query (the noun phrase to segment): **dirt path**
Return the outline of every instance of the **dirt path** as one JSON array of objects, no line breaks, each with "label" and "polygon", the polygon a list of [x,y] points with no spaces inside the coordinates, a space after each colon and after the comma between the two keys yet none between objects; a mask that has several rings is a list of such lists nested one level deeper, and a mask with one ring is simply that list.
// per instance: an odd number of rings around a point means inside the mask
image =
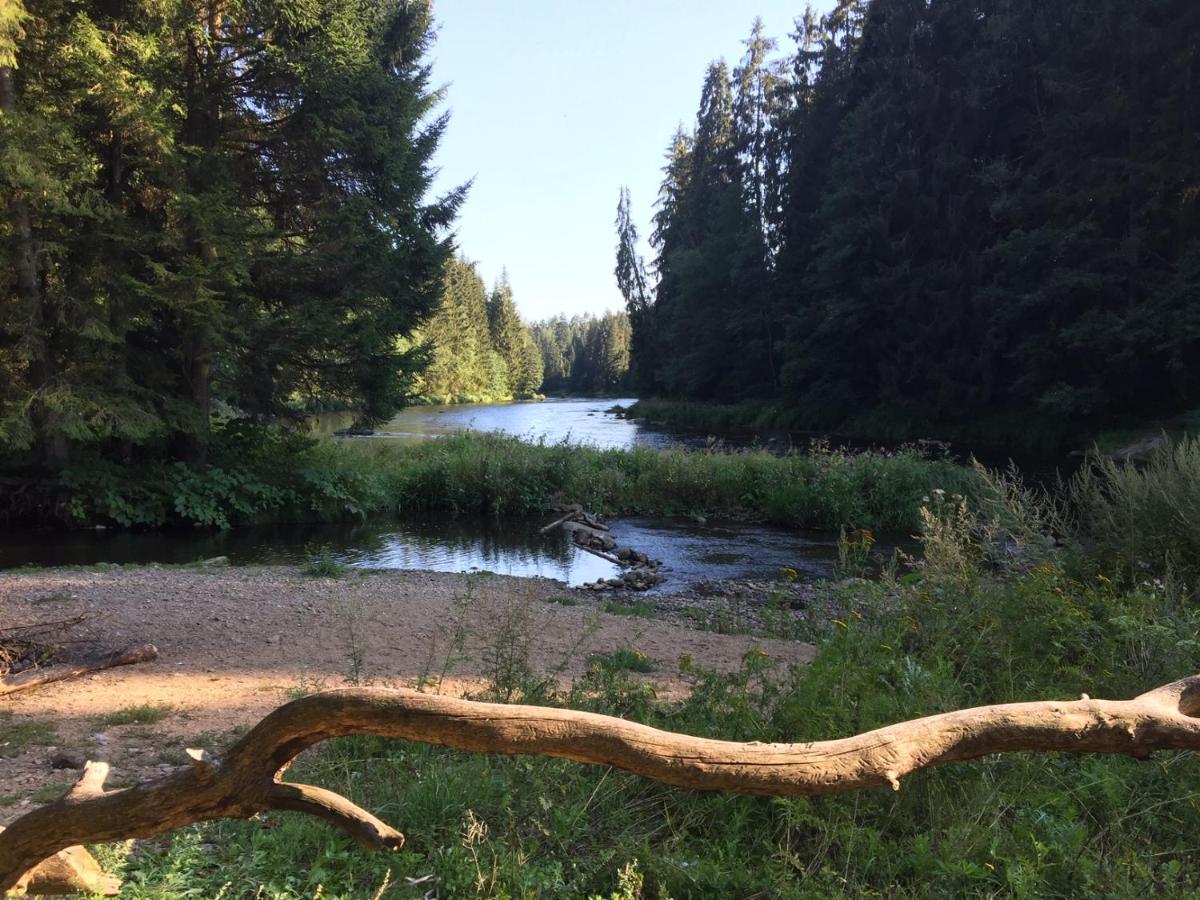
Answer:
[{"label": "dirt path", "polygon": [[588,655],[628,648],[639,649],[659,665],[652,679],[664,694],[680,689],[679,660],[685,656],[707,669],[736,670],[745,652],[756,648],[783,662],[807,662],[813,650],[806,644],[703,632],[667,622],[601,613],[595,596],[547,580],[416,572],[352,574],[337,578],[308,578],[293,568],[236,568],[202,569],[134,568],[107,570],[64,570],[0,575],[0,626],[88,616],[76,633],[108,649],[152,642],[160,649],[160,660],[0,698],[0,824],[6,823],[75,779],[75,771],[53,769],[50,761],[63,750],[113,763],[112,784],[132,783],[183,762],[183,747],[219,743],[297,693],[344,684],[350,676],[375,684],[413,686],[423,679],[430,689],[460,694],[482,685],[505,659],[527,659],[532,670],[568,681],[586,672]]}]

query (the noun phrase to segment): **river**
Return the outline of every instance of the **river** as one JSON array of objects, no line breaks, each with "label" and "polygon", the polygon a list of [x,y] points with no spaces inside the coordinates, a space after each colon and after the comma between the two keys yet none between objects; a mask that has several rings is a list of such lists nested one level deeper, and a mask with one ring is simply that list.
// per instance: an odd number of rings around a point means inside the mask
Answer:
[{"label": "river", "polygon": [[[225,555],[235,565],[300,563],[317,554],[326,554],[345,565],[364,568],[423,569],[447,572],[491,571],[500,574],[553,578],[575,585],[618,574],[617,567],[572,545],[561,533],[541,534],[541,521],[494,522],[472,517],[435,517],[316,525],[250,526],[222,532],[190,528],[137,532],[118,529],[12,534],[0,539],[0,566],[183,563]],[[658,590],[676,590],[698,580],[772,577],[786,566],[812,580],[832,574],[837,553],[835,533],[801,532],[742,524],[626,518],[610,523],[620,545],[631,546],[662,562],[666,581]],[[584,443],[604,448],[692,446],[704,440],[645,426],[609,411],[616,405],[628,407],[634,399],[573,399],[505,404],[413,407],[405,410],[371,436],[338,438],[345,440],[427,440],[467,430],[504,432],[531,441]],[[316,430],[331,433],[350,424],[345,417],[326,415],[317,418]]]},{"label": "river", "polygon": [[[415,440],[440,437],[469,430],[509,434],[528,441],[567,442],[622,449],[638,446],[661,448],[674,445],[691,445],[696,439],[629,420],[610,411],[614,406],[629,407],[637,401],[632,398],[597,399],[551,398],[546,400],[498,404],[471,404],[444,406],[414,406],[404,410],[369,436],[350,438],[357,440]],[[314,416],[314,426],[317,433],[331,434],[351,426],[351,416],[333,413]]]}]

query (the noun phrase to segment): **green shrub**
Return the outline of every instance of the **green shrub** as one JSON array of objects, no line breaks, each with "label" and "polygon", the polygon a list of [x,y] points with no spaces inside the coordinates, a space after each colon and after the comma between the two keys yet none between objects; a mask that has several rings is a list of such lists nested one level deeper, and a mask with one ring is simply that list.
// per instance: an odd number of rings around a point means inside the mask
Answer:
[{"label": "green shrub", "polygon": [[1090,557],[1104,561],[1112,574],[1118,570],[1129,583],[1166,576],[1173,570],[1194,577],[1200,573],[1200,436],[1169,438],[1141,465],[1125,464],[1097,454],[1091,454],[1081,469],[1065,486],[1066,514],[1074,536],[1083,543]]},{"label": "green shrub", "polygon": [[350,567],[339,563],[329,549],[323,549],[316,553],[310,554],[305,562],[301,567],[302,574],[314,578],[337,578],[350,571]]}]

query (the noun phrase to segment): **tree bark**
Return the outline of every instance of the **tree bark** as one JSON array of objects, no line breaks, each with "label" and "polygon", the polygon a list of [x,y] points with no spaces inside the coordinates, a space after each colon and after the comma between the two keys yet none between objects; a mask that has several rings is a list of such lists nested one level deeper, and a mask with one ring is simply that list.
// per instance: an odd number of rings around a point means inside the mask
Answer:
[{"label": "tree bark", "polygon": [[10,887],[55,852],[75,845],[151,837],[199,821],[220,818],[247,818],[266,810],[294,810],[321,816],[371,849],[398,849],[404,836],[342,797],[317,787],[280,783],[281,774],[299,753],[329,738],[361,733],[422,742],[478,752],[541,755],[619,768],[656,781],[686,788],[778,796],[828,794],[884,785],[899,790],[901,778],[923,768],[1002,752],[1047,751],[1122,753],[1143,759],[1158,749],[1200,750],[1200,675],[1194,675],[1126,701],[1089,700],[1028,702],[981,707],[926,717],[838,740],[804,743],[735,743],[671,733],[612,717],[563,709],[473,702],[405,690],[351,689],[323,692],[289,703],[270,714],[220,758],[190,749],[191,767],[131,788],[104,792],[107,764],[89,763],[79,783],[65,798],[24,815],[0,835],[0,891]]}]

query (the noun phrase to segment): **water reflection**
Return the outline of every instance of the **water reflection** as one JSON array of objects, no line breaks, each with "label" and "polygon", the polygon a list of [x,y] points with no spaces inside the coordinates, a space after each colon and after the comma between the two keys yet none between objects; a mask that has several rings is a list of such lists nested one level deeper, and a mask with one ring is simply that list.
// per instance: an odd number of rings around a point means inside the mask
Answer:
[{"label": "water reflection", "polygon": [[549,577],[575,584],[615,574],[616,567],[573,546],[561,532],[541,535],[538,521],[498,522],[469,517],[438,516],[425,518],[316,525],[250,526],[222,533],[198,529],[170,529],[146,532],[112,531],[49,532],[6,535],[0,544],[0,568],[27,565],[89,565],[101,563],[186,563],[225,555],[233,565],[299,564],[318,553],[328,553],[341,563],[363,568],[418,569],[447,572],[487,570],[502,574]]},{"label": "water reflection", "polygon": [[[149,531],[95,531],[30,533],[6,536],[0,543],[0,569],[28,565],[88,565],[100,563],[186,563],[225,555],[233,565],[298,564],[321,552],[344,564],[362,568],[419,569],[445,572],[491,571],[500,574],[558,579],[574,586],[618,573],[614,565],[574,546],[562,532],[540,533],[541,521],[496,522],[473,517],[436,516],[417,519],[370,521],[356,524],[302,525],[241,528],[224,533],[195,529]],[[833,573],[837,555],[836,535],[830,532],[798,532],[757,525],[698,525],[688,520],[616,519],[610,524],[617,540],[662,561],[666,580],[659,590],[679,590],[699,580],[773,578],[784,567],[795,569],[810,581]]]},{"label": "water reflection", "polygon": [[[407,440],[446,436],[466,430],[497,432],[516,436],[529,441],[555,443],[566,441],[600,447],[621,449],[636,446],[664,447],[695,442],[696,438],[685,438],[626,419],[609,411],[616,404],[627,408],[637,401],[633,398],[603,399],[552,399],[539,402],[409,407],[378,429],[372,439],[385,438]],[[352,425],[349,415],[325,413],[314,417],[315,431],[327,434]]]}]

